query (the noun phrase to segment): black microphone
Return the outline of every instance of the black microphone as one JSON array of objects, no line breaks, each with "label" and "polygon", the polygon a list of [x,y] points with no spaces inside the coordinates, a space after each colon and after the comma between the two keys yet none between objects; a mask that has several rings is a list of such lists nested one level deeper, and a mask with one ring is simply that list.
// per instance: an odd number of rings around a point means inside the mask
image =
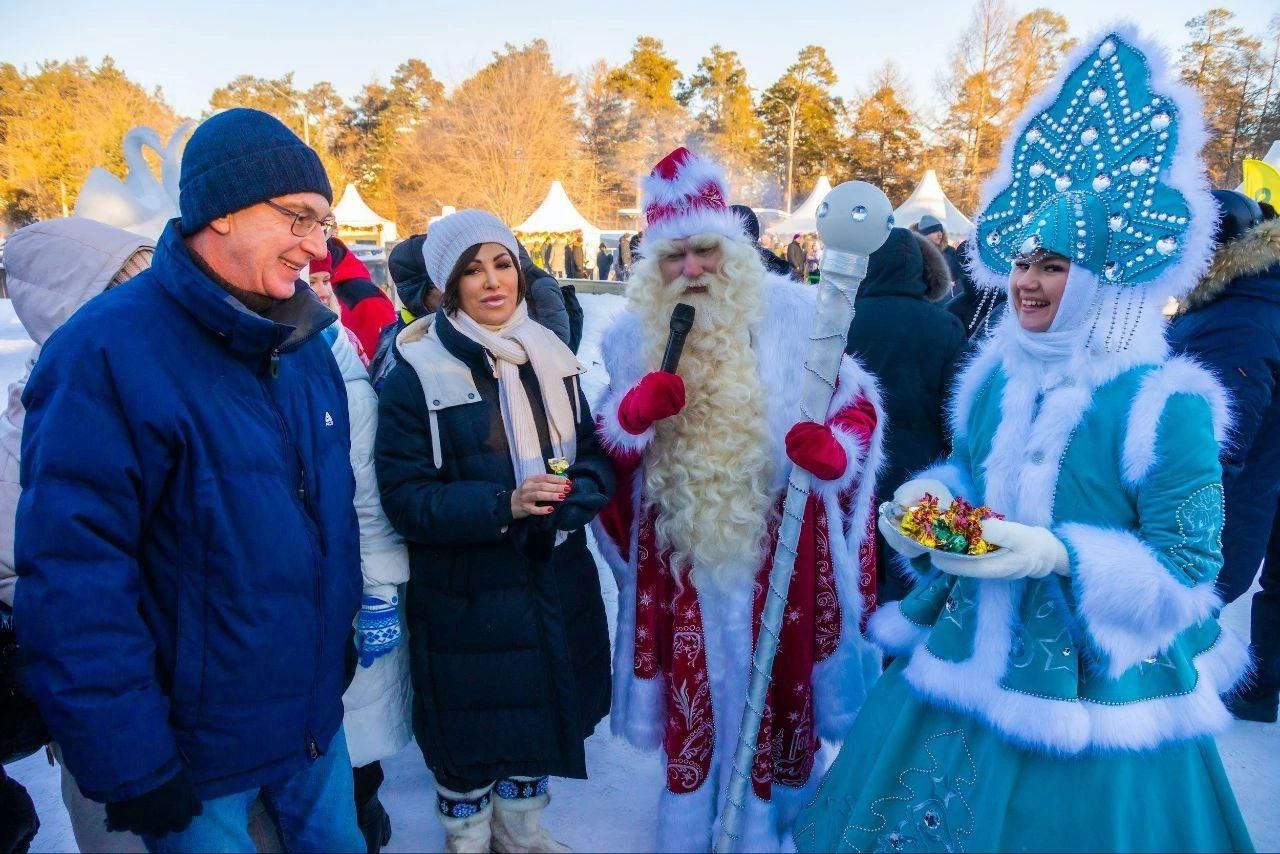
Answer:
[{"label": "black microphone", "polygon": [[674,374],[677,369],[687,334],[690,330],[694,321],[695,310],[693,306],[685,303],[678,303],[672,312],[670,324],[670,332],[665,352],[662,360],[661,371]]}]

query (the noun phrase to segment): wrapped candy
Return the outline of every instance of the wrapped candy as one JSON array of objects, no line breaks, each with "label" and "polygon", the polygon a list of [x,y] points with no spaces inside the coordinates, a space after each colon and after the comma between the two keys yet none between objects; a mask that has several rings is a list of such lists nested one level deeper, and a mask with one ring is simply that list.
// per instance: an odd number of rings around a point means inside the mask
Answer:
[{"label": "wrapped candy", "polygon": [[547,467],[552,474],[559,476],[564,476],[570,465],[569,461],[564,458],[559,457],[555,458],[551,458],[547,460]]},{"label": "wrapped candy", "polygon": [[999,547],[982,539],[982,522],[989,518],[1004,518],[985,506],[975,507],[965,499],[957,496],[945,510],[940,510],[938,499],[927,493],[918,505],[908,508],[899,526],[902,533],[925,547],[954,554],[981,555],[994,551]]}]

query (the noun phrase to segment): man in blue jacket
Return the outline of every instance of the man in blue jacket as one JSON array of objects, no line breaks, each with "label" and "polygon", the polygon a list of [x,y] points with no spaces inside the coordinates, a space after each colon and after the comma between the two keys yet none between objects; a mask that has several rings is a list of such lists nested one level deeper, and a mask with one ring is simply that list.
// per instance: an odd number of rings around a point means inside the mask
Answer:
[{"label": "man in blue jacket", "polygon": [[1247,593],[1261,569],[1260,591],[1254,596],[1251,609],[1251,651],[1255,669],[1250,685],[1227,701],[1236,718],[1275,723],[1280,702],[1280,524],[1280,353],[1280,219],[1263,220],[1263,212],[1253,200],[1235,191],[1215,190],[1214,195],[1222,211],[1217,232],[1218,247],[1208,273],[1188,298],[1170,328],[1169,339],[1174,351],[1190,353],[1215,371],[1231,396],[1235,421],[1231,443],[1222,456],[1225,518],[1222,540],[1223,566],[1216,584],[1226,604]]},{"label": "man in blue jacket", "polygon": [[49,339],[27,386],[16,558],[19,577],[15,617],[28,685],[84,794],[106,804],[109,828],[141,833],[151,850],[253,850],[245,821],[250,803],[260,796],[277,819],[285,850],[364,851],[356,825],[350,765],[341,726],[345,655],[361,583],[344,383],[320,331],[336,319],[296,277],[302,266],[325,253],[333,191],[317,156],[280,122],[257,110],[233,109],[210,118],[192,135],[182,162],[180,212],[162,234],[149,271],[91,301]]}]

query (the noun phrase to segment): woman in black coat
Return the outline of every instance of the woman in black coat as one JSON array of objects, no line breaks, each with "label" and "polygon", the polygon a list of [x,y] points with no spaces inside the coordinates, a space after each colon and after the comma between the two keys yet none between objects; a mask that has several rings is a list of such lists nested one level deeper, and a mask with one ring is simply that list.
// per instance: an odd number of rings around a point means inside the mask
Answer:
[{"label": "woman in black coat", "polygon": [[[439,811],[447,833],[446,850],[566,850],[542,830],[538,816],[548,801],[547,775],[586,778],[583,742],[608,711],[610,697],[609,640],[597,569],[582,530],[614,489],[611,469],[597,442],[589,409],[578,385],[579,363],[553,333],[529,320],[516,240],[495,216],[467,210],[435,222],[422,248],[431,279],[446,282],[440,311],[407,326],[397,340],[402,360],[387,378],[381,394],[376,463],[384,510],[408,545],[412,567],[406,602],[417,740],[437,781]],[[564,476],[547,472],[561,456],[570,460]]]},{"label": "woman in black coat", "polygon": [[[886,464],[877,478],[876,495],[890,497],[901,483],[948,452],[943,409],[954,377],[965,350],[965,334],[959,320],[935,303],[949,291],[950,281],[945,260],[927,239],[895,227],[884,245],[869,257],[867,273],[856,297],[854,318],[849,331],[847,350],[878,378],[887,418]],[[878,535],[879,601],[900,600],[907,590],[904,580],[891,570],[889,560],[893,554]]]}]

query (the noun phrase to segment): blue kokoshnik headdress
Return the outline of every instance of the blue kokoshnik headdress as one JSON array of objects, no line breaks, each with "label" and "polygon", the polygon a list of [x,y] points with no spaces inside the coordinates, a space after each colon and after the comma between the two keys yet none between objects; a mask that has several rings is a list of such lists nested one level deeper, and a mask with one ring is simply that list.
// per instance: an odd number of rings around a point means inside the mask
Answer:
[{"label": "blue kokoshnik headdress", "polygon": [[1170,73],[1161,49],[1143,40],[1131,26],[1110,27],[1103,36],[1087,43],[1064,64],[1064,71],[1021,117],[1004,150],[1000,167],[984,188],[985,203],[976,223],[973,275],[983,287],[1005,288],[1015,258],[1041,250],[1060,254],[1095,274],[1103,288],[1127,291],[1126,303],[1162,302],[1190,291],[1210,262],[1215,209],[1199,154],[1205,135],[1199,97]]}]

